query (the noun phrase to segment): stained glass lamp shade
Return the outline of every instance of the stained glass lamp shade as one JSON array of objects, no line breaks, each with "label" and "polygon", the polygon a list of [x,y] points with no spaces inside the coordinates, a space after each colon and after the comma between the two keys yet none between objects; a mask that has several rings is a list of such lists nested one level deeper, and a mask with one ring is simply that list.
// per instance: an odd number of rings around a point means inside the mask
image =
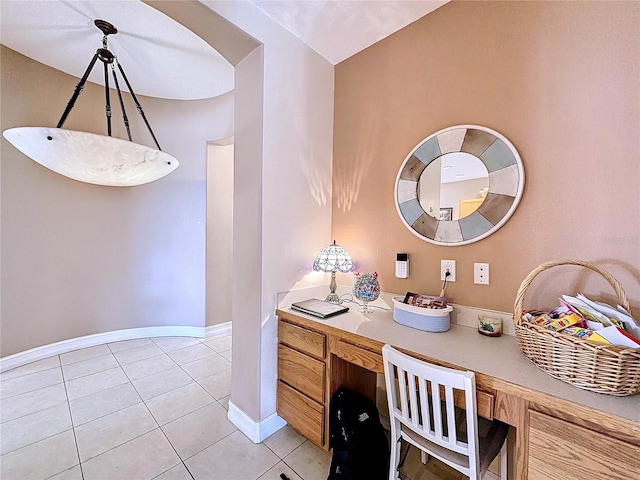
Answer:
[{"label": "stained glass lamp shade", "polygon": [[[117,58],[107,48],[107,36],[117,33],[117,28],[105,21],[96,19],[95,24],[103,33],[103,47],[96,51],[84,75],[78,84],[56,128],[42,127],[21,127],[9,129],[3,132],[3,136],[15,147],[23,153],[42,165],[62,175],[83,182],[109,186],[132,186],[144,184],[166,176],[179,166],[178,159],[162,151],[137,98]],[[84,132],[62,129],[63,124],[83,89],[86,81],[97,60],[101,61],[104,67],[107,132],[107,136]],[[116,66],[129,91],[138,111],[149,131],[158,149],[152,148],[132,142],[128,119],[116,73]],[[111,112],[109,82],[109,66],[112,73],[129,141],[111,137]]]},{"label": "stained glass lamp shade", "polygon": [[337,286],[335,278],[336,272],[347,273],[352,271],[354,267],[351,257],[345,249],[336,244],[335,239],[332,245],[323,248],[317,256],[313,264],[313,271],[331,272],[330,293],[324,300],[335,303],[342,303],[336,293]]}]

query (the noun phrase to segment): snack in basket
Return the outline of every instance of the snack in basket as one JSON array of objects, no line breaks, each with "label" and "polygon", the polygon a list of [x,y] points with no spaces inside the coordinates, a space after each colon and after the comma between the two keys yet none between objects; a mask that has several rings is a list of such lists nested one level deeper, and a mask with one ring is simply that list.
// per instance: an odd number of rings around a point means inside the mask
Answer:
[{"label": "snack in basket", "polygon": [[[591,302],[582,295],[583,300],[563,295],[560,306],[546,313],[538,310],[534,310],[523,313],[523,319],[544,328],[600,344],[623,346],[631,348],[640,348],[640,339],[634,336],[635,321],[629,316],[627,321],[623,321],[617,318],[609,318],[602,313],[594,311],[584,300]],[[634,332],[628,332],[627,327]],[[609,307],[610,311],[614,309]]]},{"label": "snack in basket", "polygon": [[605,339],[592,330],[587,328],[577,327],[567,327],[562,333],[594,342],[602,344],[610,344],[610,342]]},{"label": "snack in basket", "polygon": [[443,309],[447,307],[448,297],[442,296],[431,296],[418,294],[410,292],[407,292],[403,301],[403,303],[419,307],[428,308],[439,309]]},{"label": "snack in basket", "polygon": [[556,331],[560,331],[568,327],[572,326],[577,325],[584,322],[584,319],[575,313],[571,313],[560,318],[552,319],[549,323],[545,325],[547,328],[551,328]]},{"label": "snack in basket", "polygon": [[587,327],[582,317],[577,314],[572,312],[568,313],[563,312],[559,315],[558,310],[560,309],[556,309],[548,313],[543,313],[536,316],[533,322],[542,327],[545,328],[556,331],[560,331],[571,326],[577,326],[585,328]]}]

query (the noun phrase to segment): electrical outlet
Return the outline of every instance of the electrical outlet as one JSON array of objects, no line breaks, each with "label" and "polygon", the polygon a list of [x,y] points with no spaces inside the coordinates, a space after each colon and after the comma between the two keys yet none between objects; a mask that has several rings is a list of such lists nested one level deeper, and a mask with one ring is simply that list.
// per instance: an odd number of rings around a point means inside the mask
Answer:
[{"label": "electrical outlet", "polygon": [[450,275],[446,278],[448,282],[456,282],[456,260],[441,260],[441,280],[445,281],[446,272],[449,271]]},{"label": "electrical outlet", "polygon": [[476,284],[489,285],[489,263],[474,263],[474,283]]}]

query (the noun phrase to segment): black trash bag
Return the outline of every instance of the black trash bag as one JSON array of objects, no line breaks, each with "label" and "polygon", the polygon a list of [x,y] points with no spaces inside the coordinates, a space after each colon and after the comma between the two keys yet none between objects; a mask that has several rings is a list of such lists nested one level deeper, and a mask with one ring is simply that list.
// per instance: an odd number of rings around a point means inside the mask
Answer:
[{"label": "black trash bag", "polygon": [[333,394],[330,401],[329,436],[330,446],[333,450],[332,459],[328,480],[388,480],[390,456],[388,441],[383,427],[380,421],[379,413],[374,402],[365,395],[348,389],[342,388]]}]

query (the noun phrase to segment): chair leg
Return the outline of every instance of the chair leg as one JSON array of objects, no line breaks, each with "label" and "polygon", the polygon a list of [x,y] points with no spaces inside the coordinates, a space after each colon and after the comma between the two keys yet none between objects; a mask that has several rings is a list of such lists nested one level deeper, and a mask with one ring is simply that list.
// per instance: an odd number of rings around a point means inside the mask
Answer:
[{"label": "chair leg", "polygon": [[401,440],[399,437],[394,443],[394,438],[391,434],[391,444],[389,476],[389,480],[399,480],[398,463],[400,458]]},{"label": "chair leg", "polygon": [[426,464],[428,460],[428,454],[424,451],[421,450],[421,460],[422,464]]}]

